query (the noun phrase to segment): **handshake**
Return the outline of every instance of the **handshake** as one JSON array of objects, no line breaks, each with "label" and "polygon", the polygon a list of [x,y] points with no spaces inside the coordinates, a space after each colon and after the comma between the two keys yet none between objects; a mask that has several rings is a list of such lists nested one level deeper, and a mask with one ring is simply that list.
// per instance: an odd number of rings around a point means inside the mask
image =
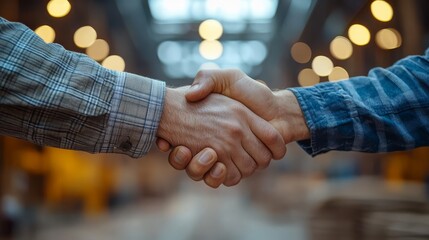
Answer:
[{"label": "handshake", "polygon": [[281,159],[286,153],[286,144],[291,142],[310,138],[310,133],[297,100],[293,93],[288,90],[284,90],[273,92],[264,84],[251,78],[239,70],[203,70],[198,73],[192,86],[183,87],[175,89],[167,88],[163,113],[159,125],[157,135],[157,146],[162,151],[168,151],[174,147],[169,156],[169,162],[175,169],[186,170],[189,177],[196,181],[204,180],[208,186],[216,188],[223,184],[228,187],[238,184],[241,179],[251,175],[258,169],[263,169],[267,167],[272,159]]}]

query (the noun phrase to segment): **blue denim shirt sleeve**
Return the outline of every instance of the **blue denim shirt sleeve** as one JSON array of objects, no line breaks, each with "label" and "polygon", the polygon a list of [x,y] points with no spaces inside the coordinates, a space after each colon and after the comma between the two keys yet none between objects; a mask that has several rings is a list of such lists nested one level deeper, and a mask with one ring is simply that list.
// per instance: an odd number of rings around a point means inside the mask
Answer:
[{"label": "blue denim shirt sleeve", "polygon": [[422,146],[429,146],[429,48],[424,56],[411,56],[399,61],[389,68],[376,68],[371,70],[368,76],[354,77],[344,81],[323,83],[312,87],[290,89],[296,96],[306,119],[306,123],[311,133],[311,139],[298,142],[305,151],[314,156],[332,150],[371,152],[387,152],[411,149]]}]

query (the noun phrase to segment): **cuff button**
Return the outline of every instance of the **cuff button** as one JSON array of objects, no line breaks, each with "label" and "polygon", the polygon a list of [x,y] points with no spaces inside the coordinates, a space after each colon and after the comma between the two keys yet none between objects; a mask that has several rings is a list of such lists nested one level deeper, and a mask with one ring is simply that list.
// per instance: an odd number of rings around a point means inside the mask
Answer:
[{"label": "cuff button", "polygon": [[121,143],[119,147],[120,150],[126,152],[130,151],[132,147],[132,143],[128,140],[126,141]]}]

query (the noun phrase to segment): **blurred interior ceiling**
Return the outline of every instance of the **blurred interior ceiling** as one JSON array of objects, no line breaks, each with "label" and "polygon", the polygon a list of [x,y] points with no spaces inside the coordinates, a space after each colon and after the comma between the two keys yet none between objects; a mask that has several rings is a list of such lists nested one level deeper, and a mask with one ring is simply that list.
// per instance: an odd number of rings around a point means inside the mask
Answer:
[{"label": "blurred interior ceiling", "polygon": [[[191,79],[200,68],[239,68],[253,76],[266,76],[272,79],[280,79],[265,71],[271,71],[270,65],[275,66],[284,59],[285,51],[289,51],[289,46],[303,35],[306,30],[314,36],[330,37],[345,29],[350,21],[365,5],[366,1],[341,0],[333,1],[301,0],[146,0],[115,0],[116,4],[136,51],[144,62],[149,63],[151,72],[164,73],[155,76],[164,79],[184,79]],[[207,19],[215,19],[221,23],[223,28],[223,33],[219,40],[221,44],[220,57],[205,58],[201,54],[202,40],[198,30],[201,22]],[[282,84],[271,81],[270,85],[278,86]]]},{"label": "blurred interior ceiling", "polygon": [[[116,0],[116,4],[126,25],[137,51],[151,64],[150,68],[165,73],[165,77],[175,79],[192,78],[200,68],[215,67],[227,68],[232,67],[239,68],[250,74],[259,74],[270,53],[273,48],[269,47],[278,38],[291,39],[300,35],[305,26],[305,22],[314,6],[314,2],[310,0],[292,0],[288,1],[268,0],[152,0],[146,1],[136,0],[124,1]],[[205,58],[200,53],[203,43],[198,30],[201,22],[207,19],[215,19],[222,24],[222,34],[220,39],[211,39],[221,44],[220,54],[215,52]],[[303,19],[287,32],[278,32],[286,16]],[[152,62],[155,58],[158,62]],[[214,47],[209,47],[209,51]]]},{"label": "blurred interior ceiling", "polygon": [[[121,55],[125,59],[127,71],[166,81],[168,85],[178,86],[189,84],[199,69],[206,68],[240,68],[252,77],[265,80],[271,88],[282,88],[300,85],[299,74],[305,69],[312,70],[311,60],[318,56],[328,56],[335,66],[343,67],[350,76],[366,74],[369,69],[375,66],[388,66],[401,57],[411,54],[421,54],[428,42],[429,18],[425,17],[429,8],[429,0],[387,0],[395,12],[393,19],[387,22],[377,21],[371,14],[370,6],[375,0],[212,0],[91,0],[84,2],[69,0],[72,6],[70,14],[62,18],[54,18],[46,13],[46,4],[36,0],[11,0],[0,2],[0,7],[9,11],[0,11],[4,15],[14,11],[19,12],[17,19],[34,29],[44,24],[49,24],[58,31],[55,41],[74,51],[87,51],[73,44],[73,35],[78,28],[87,25],[93,26],[97,30],[98,38],[103,38],[110,43],[110,53]],[[345,60],[332,58],[330,47],[332,40],[338,36],[347,37],[347,29],[356,22],[368,27],[374,40],[377,31],[388,28],[395,28],[404,38],[402,47],[387,51],[383,50],[372,41],[364,47],[353,45],[353,56]],[[292,57],[293,45],[298,42],[303,42],[312,53],[302,63]],[[317,77],[317,81],[327,81],[327,77]]]}]

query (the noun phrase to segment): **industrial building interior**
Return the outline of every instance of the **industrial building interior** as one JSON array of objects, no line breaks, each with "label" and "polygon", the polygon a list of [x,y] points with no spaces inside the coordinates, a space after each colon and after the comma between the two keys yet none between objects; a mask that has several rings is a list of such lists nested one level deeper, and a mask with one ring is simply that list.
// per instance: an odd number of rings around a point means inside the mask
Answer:
[{"label": "industrial building interior", "polygon": [[[329,152],[315,157],[308,156],[296,143],[288,144],[288,154],[281,160],[272,162],[268,168],[243,181],[237,186],[212,189],[187,177],[185,172],[173,169],[168,163],[168,155],[153,148],[149,154],[139,160],[116,154],[94,154],[39,146],[6,136],[0,136],[0,239],[98,239],[209,240],[214,239],[233,240],[286,239],[291,240],[322,239],[429,239],[429,148],[423,147],[409,151],[388,153]],[[350,77],[366,75],[374,67],[387,67],[408,55],[422,55],[429,46],[429,2],[425,0],[149,0],[43,0],[0,0],[0,16],[8,20],[24,23],[48,43],[57,43],[69,50],[86,54],[107,68],[129,72],[165,81],[168,86],[177,87],[191,84],[199,69],[239,68],[253,78],[262,80],[272,89],[315,85],[321,82],[345,80]]]}]

